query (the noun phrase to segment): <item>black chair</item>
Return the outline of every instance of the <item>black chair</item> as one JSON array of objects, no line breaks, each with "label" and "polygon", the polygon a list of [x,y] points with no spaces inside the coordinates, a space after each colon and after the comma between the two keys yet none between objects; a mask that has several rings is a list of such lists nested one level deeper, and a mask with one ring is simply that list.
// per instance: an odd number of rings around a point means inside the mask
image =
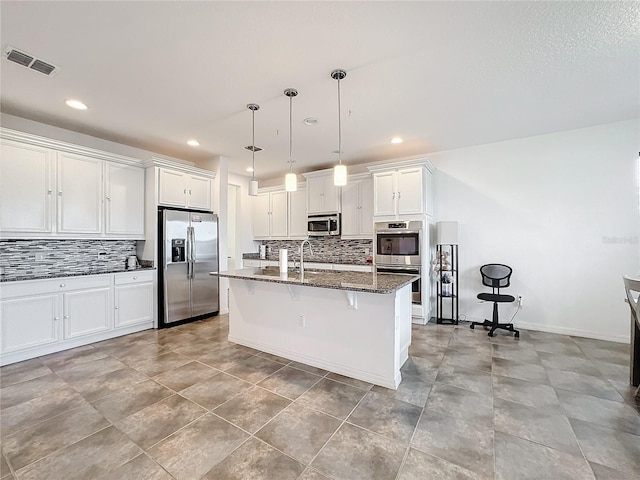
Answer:
[{"label": "black chair", "polygon": [[481,293],[477,295],[478,299],[490,302],[493,302],[493,316],[492,321],[486,320],[483,322],[472,322],[469,328],[474,329],[475,325],[479,325],[485,327],[491,327],[488,335],[493,338],[496,328],[504,329],[514,333],[515,338],[520,337],[520,332],[514,328],[511,323],[499,323],[498,318],[498,303],[515,302],[515,297],[511,295],[500,294],[500,289],[509,287],[512,270],[509,266],[501,264],[485,264],[480,269],[483,285],[488,286],[492,288],[492,293]]}]

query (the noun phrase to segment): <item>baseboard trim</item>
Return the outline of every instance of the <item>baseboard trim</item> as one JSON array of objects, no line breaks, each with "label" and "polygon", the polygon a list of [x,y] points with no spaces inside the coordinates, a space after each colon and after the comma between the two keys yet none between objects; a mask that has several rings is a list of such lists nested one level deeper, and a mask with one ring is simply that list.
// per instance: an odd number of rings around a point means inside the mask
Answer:
[{"label": "baseboard trim", "polygon": [[517,322],[513,324],[517,328],[536,331],[581,337],[629,344],[630,342],[630,336],[626,335],[604,335],[584,330],[571,328],[532,324],[525,322]]}]

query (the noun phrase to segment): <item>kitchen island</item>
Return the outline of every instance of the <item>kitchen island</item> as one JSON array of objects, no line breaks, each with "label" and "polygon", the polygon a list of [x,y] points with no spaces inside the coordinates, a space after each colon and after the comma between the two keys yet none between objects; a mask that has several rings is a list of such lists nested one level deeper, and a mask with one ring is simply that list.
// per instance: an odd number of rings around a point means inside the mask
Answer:
[{"label": "kitchen island", "polygon": [[411,342],[411,283],[418,277],[411,275],[376,274],[363,272],[305,271],[303,279],[299,273],[290,271],[281,276],[278,267],[252,268],[222,272],[219,276],[229,278],[230,285],[229,306],[229,341],[343,375],[396,390],[401,380],[400,368],[408,357],[408,348]]}]

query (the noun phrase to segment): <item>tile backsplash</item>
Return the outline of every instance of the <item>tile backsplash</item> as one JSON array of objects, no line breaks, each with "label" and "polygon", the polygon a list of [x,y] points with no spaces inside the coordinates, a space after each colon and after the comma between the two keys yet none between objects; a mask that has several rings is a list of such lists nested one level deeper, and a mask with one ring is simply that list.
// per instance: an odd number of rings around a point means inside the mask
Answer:
[{"label": "tile backsplash", "polygon": [[[81,274],[95,271],[124,270],[126,265],[126,258],[131,255],[136,255],[136,240],[73,240],[0,240],[0,266],[4,268],[4,278],[17,278],[35,275],[49,275],[77,273]],[[36,260],[36,254],[43,258]]]},{"label": "tile backsplash", "polygon": [[[310,238],[314,259],[330,262],[350,261],[348,263],[366,263],[367,256],[373,255],[372,250],[373,244],[372,240],[351,240],[331,237]],[[261,242],[267,246],[267,259],[272,260],[277,260],[279,255],[279,249],[288,249],[288,258],[292,260],[298,260],[301,241],[285,240],[268,240]],[[305,259],[306,261],[308,251],[305,246]]]}]

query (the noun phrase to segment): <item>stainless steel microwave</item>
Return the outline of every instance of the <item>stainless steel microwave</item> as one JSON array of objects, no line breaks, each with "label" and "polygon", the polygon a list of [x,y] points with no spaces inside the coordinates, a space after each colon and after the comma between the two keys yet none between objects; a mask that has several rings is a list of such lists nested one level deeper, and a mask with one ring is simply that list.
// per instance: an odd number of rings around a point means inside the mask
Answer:
[{"label": "stainless steel microwave", "polygon": [[309,215],[307,222],[307,234],[310,236],[339,236],[341,224],[340,213],[328,215]]}]

